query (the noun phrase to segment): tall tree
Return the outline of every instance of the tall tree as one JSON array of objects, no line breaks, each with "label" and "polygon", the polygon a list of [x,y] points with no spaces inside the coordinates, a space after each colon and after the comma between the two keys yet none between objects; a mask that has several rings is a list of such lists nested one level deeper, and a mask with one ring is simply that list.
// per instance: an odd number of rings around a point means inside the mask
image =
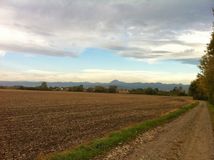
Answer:
[{"label": "tall tree", "polygon": [[[200,73],[203,78],[203,82],[205,86],[209,101],[212,103],[214,103],[214,28],[213,26],[213,31],[211,35],[211,38],[210,42],[207,47],[206,54],[202,57],[201,62],[199,68],[201,69],[201,73]],[[214,9],[213,12],[214,14]]]}]

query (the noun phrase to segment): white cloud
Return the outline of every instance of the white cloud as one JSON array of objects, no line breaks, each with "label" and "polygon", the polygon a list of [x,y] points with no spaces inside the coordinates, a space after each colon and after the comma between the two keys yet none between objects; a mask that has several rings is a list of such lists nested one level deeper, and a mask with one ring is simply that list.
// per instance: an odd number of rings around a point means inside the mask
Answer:
[{"label": "white cloud", "polygon": [[[85,49],[90,47],[105,48],[110,49],[121,56],[130,57],[138,59],[151,59],[148,61],[154,61],[164,59],[177,59],[197,58],[201,56],[209,38],[212,22],[211,8],[214,4],[213,0],[196,0],[192,4],[192,0],[182,0],[178,1],[166,0],[137,0],[133,1],[129,0],[117,0],[103,1],[93,0],[89,1],[79,0],[51,0],[47,1],[27,0],[0,0],[0,50],[19,52],[34,54],[42,54],[58,56],[77,56]],[[182,53],[193,48],[195,52],[190,55]],[[112,44],[119,46],[118,48],[112,47]]]},{"label": "white cloud", "polygon": [[178,40],[183,41],[189,43],[194,43],[192,44],[196,43],[207,44],[209,42],[210,38],[211,32],[201,31],[192,31],[185,33],[185,32],[178,37]]},{"label": "white cloud", "polygon": [[6,54],[6,52],[5,51],[1,51],[0,49],[0,57],[4,57]]}]

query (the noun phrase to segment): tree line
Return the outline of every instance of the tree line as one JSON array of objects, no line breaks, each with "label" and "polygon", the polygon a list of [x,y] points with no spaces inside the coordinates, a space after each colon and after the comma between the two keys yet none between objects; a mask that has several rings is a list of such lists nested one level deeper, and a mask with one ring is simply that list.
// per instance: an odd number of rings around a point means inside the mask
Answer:
[{"label": "tree line", "polygon": [[112,85],[108,87],[98,86],[86,88],[85,89],[83,85],[67,87],[49,87],[47,83],[48,82],[43,82],[38,86],[34,87],[20,86],[6,87],[0,86],[1,89],[9,89],[7,88],[15,89],[28,90],[32,90],[49,91],[64,91],[81,92],[89,92],[106,93],[117,93],[118,89],[118,87],[113,85]]},{"label": "tree line", "polygon": [[157,88],[151,88],[151,87],[143,89],[143,88],[134,89],[130,90],[130,93],[135,94],[139,94],[154,95],[170,96],[186,96],[188,95],[185,91],[181,86],[177,87],[174,87],[172,90],[168,91],[164,91],[160,90]]},{"label": "tree line", "polygon": [[[193,81],[191,83],[189,90],[190,95],[192,95],[194,99],[204,100],[208,100],[210,103],[214,104],[214,25],[213,28],[213,32],[211,33],[211,37],[210,42],[207,46],[205,53],[205,55],[201,58],[199,67],[200,69],[200,73],[198,73],[197,78]],[[213,16],[214,14],[214,8],[213,10]]]},{"label": "tree line", "polygon": [[[11,87],[11,88],[25,90],[31,90],[50,91],[59,91],[78,92],[86,92],[105,93],[120,93],[120,91],[122,91],[126,90],[127,92],[124,93],[135,94],[139,94],[152,95],[172,96],[186,96],[188,95],[185,91],[181,86],[177,87],[174,87],[172,90],[168,91],[164,91],[160,90],[157,88],[150,88],[152,87],[144,88],[139,88],[127,90],[125,89],[120,89],[116,86],[115,85],[111,85],[107,87],[101,86],[90,87],[86,88],[82,85],[77,86],[65,87],[49,87],[47,83],[48,82],[43,82],[38,86],[34,87],[18,86]],[[123,93],[125,92],[121,92]]]}]

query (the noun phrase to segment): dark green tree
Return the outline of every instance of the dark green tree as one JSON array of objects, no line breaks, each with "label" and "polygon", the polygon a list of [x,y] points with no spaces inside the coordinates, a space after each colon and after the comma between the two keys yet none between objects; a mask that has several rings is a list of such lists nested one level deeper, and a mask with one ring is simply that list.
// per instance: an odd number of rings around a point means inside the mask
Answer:
[{"label": "dark green tree", "polygon": [[174,87],[174,89],[170,91],[170,94],[174,96],[186,96],[186,94],[182,87],[183,86],[178,86],[180,87]]},{"label": "dark green tree", "polygon": [[155,89],[148,87],[150,88],[147,88],[144,90],[145,94],[151,95],[155,95],[156,94],[156,90]]},{"label": "dark green tree", "polygon": [[117,86],[111,85],[110,87],[109,85],[108,92],[111,93],[116,93],[117,91]]},{"label": "dark green tree", "polygon": [[40,86],[38,88],[41,90],[48,90],[48,87],[47,82],[42,82]]},{"label": "dark green tree", "polygon": [[107,89],[105,87],[101,86],[95,86],[94,91],[94,92],[103,93],[107,92]]}]

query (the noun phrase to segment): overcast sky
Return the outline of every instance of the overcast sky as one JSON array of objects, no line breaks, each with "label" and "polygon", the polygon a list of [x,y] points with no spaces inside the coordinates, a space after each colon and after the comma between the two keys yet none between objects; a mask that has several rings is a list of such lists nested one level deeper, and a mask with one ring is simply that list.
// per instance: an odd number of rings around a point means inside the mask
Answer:
[{"label": "overcast sky", "polygon": [[116,79],[124,81],[133,82],[137,81],[146,82],[183,83],[188,83],[195,78],[198,71],[197,67],[199,59],[204,53],[206,45],[209,41],[212,28],[212,8],[214,5],[214,0],[103,0],[47,0],[43,1],[33,0],[0,0],[0,80],[59,81],[95,81],[106,82]]}]

